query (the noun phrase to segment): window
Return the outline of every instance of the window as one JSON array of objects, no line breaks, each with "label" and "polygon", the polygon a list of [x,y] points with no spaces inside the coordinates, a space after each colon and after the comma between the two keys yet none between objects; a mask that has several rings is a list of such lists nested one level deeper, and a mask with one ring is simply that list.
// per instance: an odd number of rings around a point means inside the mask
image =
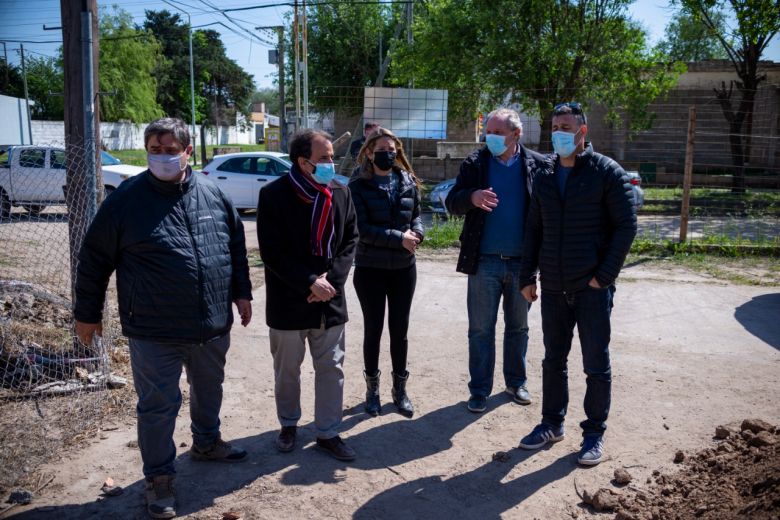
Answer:
[{"label": "window", "polygon": [[248,158],[236,158],[230,159],[226,161],[217,168],[218,171],[222,171],[238,173],[253,173],[252,168],[251,162],[253,158],[246,157]]},{"label": "window", "polygon": [[66,169],[66,156],[64,151],[58,150],[53,150],[51,157],[51,169]]},{"label": "window", "polygon": [[216,169],[219,171],[224,171],[242,174],[259,175],[267,175],[278,176],[289,171],[289,167],[285,167],[285,165],[275,160],[265,157],[243,157],[230,159],[225,162]]},{"label": "window", "polygon": [[19,161],[20,167],[31,168],[45,168],[45,150],[41,149],[25,149],[20,152],[20,159]]}]

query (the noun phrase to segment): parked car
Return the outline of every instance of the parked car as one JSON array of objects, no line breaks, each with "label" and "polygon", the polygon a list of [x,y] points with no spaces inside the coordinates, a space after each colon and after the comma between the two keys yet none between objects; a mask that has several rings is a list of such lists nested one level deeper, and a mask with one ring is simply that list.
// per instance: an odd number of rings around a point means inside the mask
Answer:
[{"label": "parked car", "polygon": [[433,213],[442,214],[446,215],[448,213],[445,204],[446,198],[449,192],[455,184],[455,178],[444,181],[436,185],[430,193],[429,196]]},{"label": "parked car", "polygon": [[[448,179],[436,185],[430,193],[429,196],[433,212],[439,214],[448,214],[444,203],[449,192],[455,184],[455,179]],[[644,201],[644,193],[641,187],[641,175],[636,171],[627,171],[628,176],[633,189],[634,201],[637,211],[642,208]]]},{"label": "parked car", "polygon": [[[237,210],[256,209],[260,189],[289,172],[292,165],[288,154],[277,152],[243,152],[215,156],[199,173],[206,175],[230,197]],[[336,175],[336,180],[344,185],[348,184],[348,178],[341,175]]]},{"label": "parked car", "polygon": [[641,186],[641,177],[638,171],[627,171],[634,195],[634,201],[637,212],[643,207],[644,201],[644,194],[643,190]]},{"label": "parked car", "polygon": [[[65,204],[64,187],[66,183],[66,152],[62,148],[28,145],[10,146],[0,150],[0,217],[7,218],[13,206],[22,206],[31,214],[38,214],[47,206]],[[101,155],[103,184],[107,196],[125,180],[144,171],[147,168],[122,164],[120,160],[102,150]]]}]

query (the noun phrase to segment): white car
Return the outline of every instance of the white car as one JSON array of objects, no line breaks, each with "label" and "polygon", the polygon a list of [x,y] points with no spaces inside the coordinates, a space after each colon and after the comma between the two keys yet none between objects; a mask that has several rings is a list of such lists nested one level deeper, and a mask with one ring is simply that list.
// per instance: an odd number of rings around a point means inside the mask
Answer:
[{"label": "white car", "polygon": [[[21,206],[34,215],[39,213],[47,206],[65,204],[64,187],[66,183],[66,153],[64,149],[44,146],[23,145],[6,147],[0,151],[0,218],[8,218],[11,212],[12,206]],[[106,152],[101,151],[103,185],[107,196],[125,180],[144,171],[144,167],[126,165]]]},{"label": "white car", "polygon": [[[268,152],[246,152],[218,155],[199,172],[207,176],[229,196],[237,210],[256,209],[259,197],[260,189],[289,172],[292,164],[288,155],[283,153],[266,151]],[[343,184],[347,184],[348,178],[337,174],[336,179]]]}]

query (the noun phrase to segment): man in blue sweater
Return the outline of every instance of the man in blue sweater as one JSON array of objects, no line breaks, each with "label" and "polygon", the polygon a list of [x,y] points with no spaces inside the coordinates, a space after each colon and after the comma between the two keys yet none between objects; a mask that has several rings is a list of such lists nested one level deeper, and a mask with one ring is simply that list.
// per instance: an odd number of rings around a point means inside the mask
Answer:
[{"label": "man in blue sweater", "polygon": [[470,373],[468,409],[476,414],[485,411],[487,398],[492,392],[495,358],[495,330],[499,304],[503,296],[505,327],[503,346],[503,369],[506,392],[519,404],[530,405],[531,397],[526,387],[526,355],[528,340],[528,303],[521,297],[519,272],[523,241],[523,233],[533,177],[548,167],[546,158],[520,145],[523,126],[516,111],[503,108],[489,114],[486,129],[486,147],[472,153],[462,164],[456,183],[445,201],[450,213],[465,216],[457,271],[469,274],[467,301],[469,324],[469,369]]}]

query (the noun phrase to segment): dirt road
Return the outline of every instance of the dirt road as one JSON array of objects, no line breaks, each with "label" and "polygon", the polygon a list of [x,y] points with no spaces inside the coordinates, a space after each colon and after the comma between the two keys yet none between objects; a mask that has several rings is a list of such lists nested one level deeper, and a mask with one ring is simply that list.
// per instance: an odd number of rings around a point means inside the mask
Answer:
[{"label": "dirt road", "polygon": [[[382,381],[383,414],[373,419],[362,413],[363,392],[361,344],[362,320],[351,283],[349,287],[351,318],[347,332],[344,434],[360,456],[354,463],[340,463],[313,449],[313,372],[308,358],[303,365],[303,416],[299,447],[290,454],[277,453],[272,444],[278,428],[273,401],[272,364],[264,319],[264,289],[255,290],[255,319],[247,329],[235,328],[228,365],[223,412],[223,436],[250,451],[251,461],[234,466],[191,462],[182,446],[177,464],[180,516],[201,519],[221,518],[224,511],[240,511],[244,518],[531,518],[589,518],[592,514],[581,502],[574,489],[608,487],[615,467],[628,466],[640,488],[654,469],[671,470],[676,450],[695,450],[710,442],[715,426],[757,416],[780,425],[780,293],[777,289],[710,283],[696,275],[634,266],[625,271],[617,292],[613,320],[613,402],[606,439],[607,461],[590,470],[577,467],[574,455],[579,447],[584,383],[577,339],[570,358],[570,403],[566,440],[535,453],[517,449],[518,440],[540,420],[542,339],[538,304],[532,308],[528,363],[533,404],[523,407],[510,402],[503,392],[500,355],[494,392],[483,415],[467,412],[466,278],[454,272],[454,257],[421,259],[410,334],[410,395],[418,411],[411,421],[391,410],[388,376]],[[95,439],[92,445],[46,469],[57,476],[32,505],[14,510],[18,518],[144,518],[139,451],[126,445],[135,439],[134,421],[129,421]],[[121,497],[100,499],[100,485],[109,476],[126,489]],[[176,429],[176,444],[191,442],[185,405]],[[387,343],[383,343],[381,369],[390,374]],[[494,452],[507,452],[505,461],[493,460]]]}]

